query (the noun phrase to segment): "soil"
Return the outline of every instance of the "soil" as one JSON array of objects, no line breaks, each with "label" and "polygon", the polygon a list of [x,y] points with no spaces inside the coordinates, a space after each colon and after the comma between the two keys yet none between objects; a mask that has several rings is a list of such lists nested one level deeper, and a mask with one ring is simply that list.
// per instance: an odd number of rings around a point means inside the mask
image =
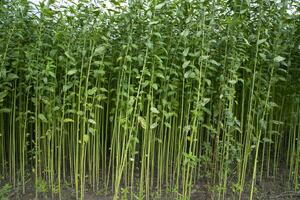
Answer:
[{"label": "soil", "polygon": [[[276,177],[271,177],[265,178],[260,182],[257,176],[257,183],[255,187],[255,194],[253,199],[270,200],[300,200],[300,190],[295,192],[291,186],[292,185],[288,180],[287,174],[287,170],[282,169]],[[196,183],[192,190],[191,196],[191,200],[211,200],[218,199],[217,192],[212,192],[213,185],[207,182],[203,181]],[[21,200],[34,200],[35,196],[34,185],[32,181],[29,181],[27,185],[25,194],[18,193],[17,191],[10,193],[9,198],[1,197],[1,191],[0,194],[0,200],[4,199]],[[85,200],[112,200],[113,196],[112,192],[108,194],[104,195],[103,193],[97,194],[91,190],[89,190],[87,185],[87,190],[85,196]],[[164,192],[159,196],[155,194],[158,194],[154,191],[150,194],[154,196],[151,200],[178,200],[178,195],[168,192]],[[71,187],[64,186],[62,189],[62,200],[76,200],[74,188],[73,190]],[[224,199],[233,200],[238,199],[238,193],[231,190],[229,185],[229,186]],[[37,199],[46,200],[54,200],[59,199],[57,195],[53,196],[47,193],[40,193]],[[245,189],[243,194],[242,199],[245,200],[249,199],[249,190],[251,182],[247,181],[245,187]],[[130,200],[130,197],[126,198],[123,197],[119,200]]]},{"label": "soil", "polygon": [[[257,190],[255,194],[254,199],[270,200],[300,200],[300,191],[291,191],[287,189],[286,185],[283,181],[275,180],[271,178],[257,184],[256,188]],[[191,200],[212,200],[217,199],[217,195],[214,196],[212,192],[209,191],[209,185],[196,185],[192,191]],[[35,195],[34,188],[27,187],[26,194],[22,195],[22,194],[11,193],[8,199],[17,200],[35,200]],[[88,190],[85,195],[85,200],[112,200],[113,196],[112,194],[104,195],[98,195],[94,192]],[[69,188],[64,188],[62,194],[62,200],[76,200],[74,191]],[[166,193],[160,197],[152,198],[150,199],[157,200],[176,200],[177,198],[175,194]],[[53,200],[58,199],[58,195],[53,197],[49,194],[49,195],[43,193],[39,195],[38,199],[45,200]],[[232,192],[231,190],[226,193],[225,199],[232,200],[238,199],[238,194]],[[249,194],[246,190],[242,198],[246,200],[249,199]],[[125,200],[124,198],[120,200]],[[131,198],[127,198],[128,200]]]}]

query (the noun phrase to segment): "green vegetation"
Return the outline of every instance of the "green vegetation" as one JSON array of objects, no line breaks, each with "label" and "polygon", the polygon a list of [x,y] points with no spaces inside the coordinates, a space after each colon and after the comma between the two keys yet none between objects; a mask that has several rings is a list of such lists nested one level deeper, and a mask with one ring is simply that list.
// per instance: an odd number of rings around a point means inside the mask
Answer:
[{"label": "green vegetation", "polygon": [[[247,197],[254,199],[257,182],[278,176],[282,167],[287,168],[291,190],[299,190],[300,138],[300,55],[299,2],[287,0],[261,0],[241,1],[219,0],[153,0],[111,1],[111,6],[105,7],[105,1],[92,4],[87,1],[59,5],[54,0],[35,6],[26,0],[0,0],[0,172],[2,179],[25,194],[27,181],[32,176],[37,199],[40,192],[48,192],[60,198],[65,184],[74,189],[77,199],[83,199],[87,188],[97,193],[108,193],[112,191],[115,199],[151,199],[153,194],[159,195],[167,191],[175,191],[178,199],[189,199],[194,185],[201,180],[207,181],[215,199],[225,199],[225,195],[231,191],[240,199]],[[0,194],[4,194],[9,189],[6,184]]]},{"label": "green vegetation", "polygon": [[12,189],[12,186],[9,184],[8,183],[4,184],[2,187],[1,185],[0,192],[0,196],[1,200],[6,200],[10,199],[8,198],[10,193]]}]

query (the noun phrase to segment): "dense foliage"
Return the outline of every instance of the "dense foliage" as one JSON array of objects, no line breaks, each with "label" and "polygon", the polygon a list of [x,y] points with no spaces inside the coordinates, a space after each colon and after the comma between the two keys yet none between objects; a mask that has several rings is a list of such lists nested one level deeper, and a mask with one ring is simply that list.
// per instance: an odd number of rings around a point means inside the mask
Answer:
[{"label": "dense foliage", "polygon": [[86,0],[79,3],[58,4],[52,1],[35,6],[26,0],[0,0],[0,167],[2,179],[10,181],[15,188],[21,188],[21,192],[26,192],[26,183],[32,173],[37,195],[43,185],[50,193],[61,195],[63,184],[71,184],[78,199],[83,199],[87,184],[93,191],[112,190],[116,200],[126,188],[132,198],[149,199],[152,191],[160,192],[170,189],[177,192],[178,198],[189,199],[194,184],[201,180],[208,181],[216,198],[223,199],[229,190],[236,193],[239,198],[248,197],[253,198],[257,181],[277,176],[281,166],[287,166],[292,189],[299,190],[300,138],[300,105],[299,2],[287,0],[257,0],[241,1],[219,0],[152,0],[134,0],[127,2],[111,1],[108,7],[106,2],[90,3]]}]

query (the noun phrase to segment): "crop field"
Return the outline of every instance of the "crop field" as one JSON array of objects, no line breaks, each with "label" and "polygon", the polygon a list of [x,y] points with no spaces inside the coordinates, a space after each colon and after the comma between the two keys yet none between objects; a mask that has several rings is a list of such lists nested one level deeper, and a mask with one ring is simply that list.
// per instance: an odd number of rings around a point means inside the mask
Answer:
[{"label": "crop field", "polygon": [[0,0],[0,200],[16,199],[103,200],[152,200],[251,199],[300,199],[300,0],[78,0],[47,0],[36,3],[26,0]]}]

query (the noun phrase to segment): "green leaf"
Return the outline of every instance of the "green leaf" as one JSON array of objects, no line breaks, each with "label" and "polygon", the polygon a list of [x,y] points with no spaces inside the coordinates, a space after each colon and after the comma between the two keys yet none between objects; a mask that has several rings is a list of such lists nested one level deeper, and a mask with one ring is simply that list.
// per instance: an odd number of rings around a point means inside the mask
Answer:
[{"label": "green leaf", "polygon": [[65,123],[71,123],[69,122],[73,123],[74,121],[74,120],[70,118],[66,118],[62,121]]},{"label": "green leaf", "polygon": [[260,57],[264,59],[262,60],[266,60],[266,55],[262,53],[259,53]]},{"label": "green leaf", "polygon": [[17,79],[20,77],[18,75],[13,73],[9,73],[7,76],[8,79],[11,80]]},{"label": "green leaf", "polygon": [[94,124],[95,126],[96,122],[92,119],[88,119],[88,121],[90,124]]},{"label": "green leaf", "polygon": [[100,91],[104,92],[108,92],[109,91],[105,88],[99,88]]},{"label": "green leaf", "polygon": [[160,113],[157,108],[153,107],[150,108],[150,109],[152,113],[159,114]]},{"label": "green leaf", "polygon": [[153,49],[153,44],[149,39],[146,43],[146,45],[149,49]]},{"label": "green leaf", "polygon": [[38,114],[38,117],[42,122],[47,123],[48,122],[46,118],[43,114],[39,113],[41,114]]},{"label": "green leaf", "polygon": [[6,91],[2,91],[4,92],[0,92],[0,102],[4,100],[4,99],[8,94],[8,92]]},{"label": "green leaf", "polygon": [[189,32],[188,28],[187,30],[186,28],[181,34],[181,36],[186,37],[188,36]]},{"label": "green leaf", "polygon": [[233,85],[237,83],[237,80],[230,80],[227,82]]},{"label": "green leaf", "polygon": [[105,51],[106,48],[104,46],[100,46],[96,48],[94,52],[94,56],[98,55],[102,55]]},{"label": "green leaf", "polygon": [[61,108],[59,106],[55,106],[53,109],[54,112],[59,110]]},{"label": "green leaf", "polygon": [[85,142],[86,144],[89,140],[89,135],[87,134],[86,133],[83,137],[84,144]]},{"label": "green leaf", "polygon": [[72,69],[68,71],[67,74],[68,75],[70,76],[76,73],[77,73],[78,70],[76,69]]},{"label": "green leaf", "polygon": [[211,86],[211,80],[209,79],[205,79],[205,83],[206,82],[208,86]]},{"label": "green leaf", "polygon": [[65,54],[67,57],[68,58],[73,62],[75,62],[75,59],[69,54],[70,53],[66,51]]},{"label": "green leaf", "polygon": [[273,141],[271,139],[267,138],[263,138],[263,142],[268,143],[273,143]]},{"label": "green leaf", "polygon": [[147,124],[145,119],[141,116],[138,116],[138,121],[143,129],[146,129],[146,124]]},{"label": "green leaf", "polygon": [[94,95],[96,93],[97,89],[97,87],[95,87],[93,88],[88,90],[87,93],[89,95]]},{"label": "green leaf", "polygon": [[218,66],[222,65],[216,61],[212,59],[210,59],[209,62],[217,66]]},{"label": "green leaf", "polygon": [[283,125],[284,123],[285,122],[274,120],[272,120],[272,123],[278,125]]},{"label": "green leaf", "polygon": [[191,73],[191,71],[187,71],[186,73],[185,71],[184,77],[185,79],[189,78],[189,77]]},{"label": "green leaf", "polygon": [[152,88],[155,90],[158,90],[158,85],[156,84],[152,84]]},{"label": "green leaf", "polygon": [[247,39],[245,38],[242,39],[245,41],[246,45],[251,46]]},{"label": "green leaf", "polygon": [[280,56],[277,56],[274,58],[274,62],[278,62],[277,63],[281,62],[285,60],[285,58]]},{"label": "green leaf", "polygon": [[257,41],[258,46],[259,45],[267,41],[265,40],[267,39],[261,39]]},{"label": "green leaf", "polygon": [[183,53],[183,56],[186,57],[187,56],[189,51],[189,47],[185,49]]},{"label": "green leaf", "polygon": [[187,125],[183,127],[183,131],[186,133],[190,131],[191,129],[191,125]]},{"label": "green leaf", "polygon": [[0,68],[0,78],[4,78],[5,80],[6,76],[6,72],[7,72],[5,67],[1,67],[3,68]]},{"label": "green leaf", "polygon": [[185,61],[182,66],[183,70],[184,69],[189,65],[190,61]]},{"label": "green leaf", "polygon": [[158,72],[157,74],[156,72],[156,76],[160,78],[165,79],[164,75],[162,73]]},{"label": "green leaf", "polygon": [[204,106],[208,103],[210,103],[208,102],[212,99],[208,98],[203,98],[201,104],[203,106]]},{"label": "green leaf", "polygon": [[69,83],[69,84],[63,86],[63,92],[65,92],[69,90],[71,87],[72,89],[73,83]]},{"label": "green leaf", "polygon": [[265,120],[264,119],[260,119],[260,121],[259,121],[262,129],[265,130],[266,130],[267,126],[267,124]]},{"label": "green leaf", "polygon": [[85,115],[84,114],[84,112],[82,111],[77,111],[77,114],[81,116]]},{"label": "green leaf", "polygon": [[164,7],[166,3],[164,2],[162,3],[161,3],[155,6],[155,9],[158,10],[159,10],[163,7]]},{"label": "green leaf", "polygon": [[154,32],[153,35],[155,35],[160,38],[162,37],[160,33],[158,32]]},{"label": "green leaf", "polygon": [[1,110],[0,108],[0,113],[7,113],[11,112],[11,109],[7,108],[2,108]]},{"label": "green leaf", "polygon": [[150,22],[150,25],[155,25],[159,23],[159,21],[154,21]]},{"label": "green leaf", "polygon": [[269,102],[269,105],[272,107],[281,107],[279,105],[274,102]]},{"label": "green leaf", "polygon": [[48,73],[51,77],[56,78],[56,76],[54,72],[50,71]]},{"label": "green leaf", "polygon": [[91,127],[88,128],[89,133],[92,133],[90,134],[95,135],[96,129]]},{"label": "green leaf", "polygon": [[205,60],[209,59],[209,56],[207,55],[202,55],[201,58],[201,60]]},{"label": "green leaf", "polygon": [[161,144],[163,143],[162,139],[156,138],[155,139],[156,141]]},{"label": "green leaf", "polygon": [[157,127],[158,125],[158,123],[156,122],[150,125],[150,129],[153,129]]}]

